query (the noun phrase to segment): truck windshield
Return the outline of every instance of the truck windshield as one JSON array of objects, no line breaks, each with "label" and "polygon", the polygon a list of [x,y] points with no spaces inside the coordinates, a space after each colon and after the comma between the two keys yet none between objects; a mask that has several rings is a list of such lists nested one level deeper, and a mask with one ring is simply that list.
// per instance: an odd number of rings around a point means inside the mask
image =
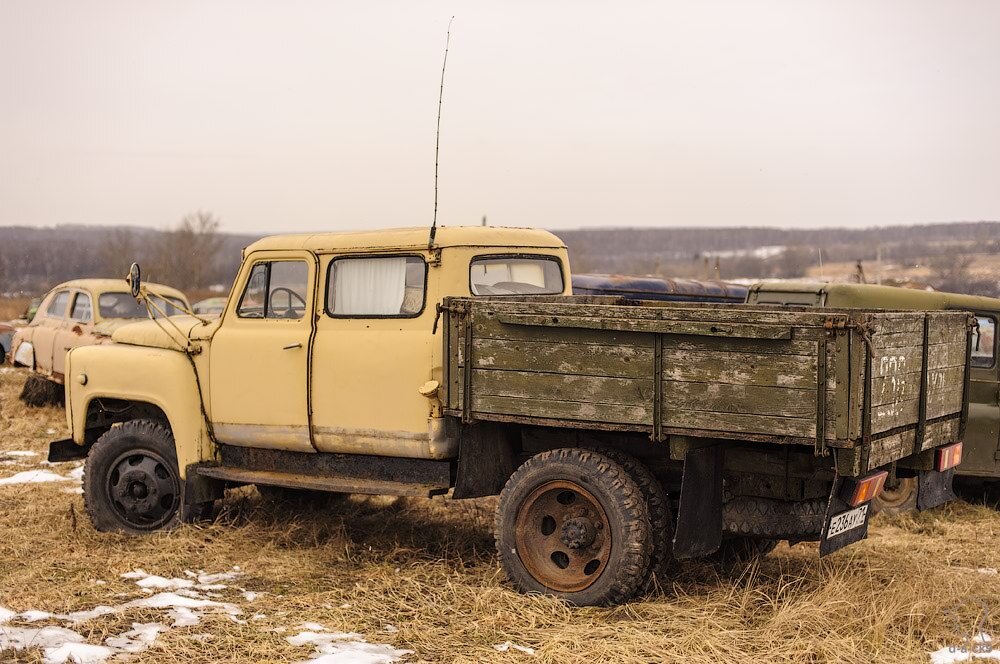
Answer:
[{"label": "truck windshield", "polygon": [[[148,314],[145,305],[139,302],[128,293],[104,293],[99,296],[98,303],[99,311],[102,318],[128,319],[148,318]],[[157,307],[161,309],[166,315],[171,316],[183,313],[181,309],[184,305],[176,298],[164,297],[150,293],[149,297],[153,300]]]},{"label": "truck windshield", "polygon": [[472,294],[477,296],[492,295],[561,294],[565,289],[559,261],[556,257],[536,256],[492,256],[473,258],[470,268],[470,286]]}]

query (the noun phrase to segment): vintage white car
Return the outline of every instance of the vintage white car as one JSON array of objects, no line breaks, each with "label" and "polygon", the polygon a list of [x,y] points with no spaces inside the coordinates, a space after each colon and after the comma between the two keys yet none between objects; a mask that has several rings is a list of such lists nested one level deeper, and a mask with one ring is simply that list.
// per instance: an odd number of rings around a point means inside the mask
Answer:
[{"label": "vintage white car", "polygon": [[[128,283],[121,279],[79,279],[60,284],[46,294],[30,324],[17,330],[14,335],[9,353],[12,365],[31,368],[36,373],[28,382],[22,396],[26,402],[38,405],[60,399],[66,352],[75,347],[110,342],[113,331],[124,324],[149,317],[146,307],[130,295]],[[155,305],[167,316],[178,314],[190,307],[185,295],[176,289],[157,284],[148,284]]]}]

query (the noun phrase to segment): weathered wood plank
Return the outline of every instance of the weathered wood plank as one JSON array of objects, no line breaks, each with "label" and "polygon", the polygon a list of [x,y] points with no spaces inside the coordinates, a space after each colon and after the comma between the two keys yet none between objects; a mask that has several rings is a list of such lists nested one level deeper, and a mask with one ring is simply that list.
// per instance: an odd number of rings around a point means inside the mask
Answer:
[{"label": "weathered wood plank", "polygon": [[650,378],[653,373],[653,352],[649,348],[626,345],[571,344],[530,341],[517,341],[477,338],[474,342],[474,368],[484,368],[630,378]]},{"label": "weathered wood plank", "polygon": [[[878,406],[898,401],[902,401],[919,398],[921,371],[875,378],[872,383],[872,405]],[[964,373],[964,367],[957,366],[928,371],[928,393],[932,394],[939,391],[952,389],[956,386],[960,386]]]},{"label": "weathered wood plank", "polygon": [[680,336],[671,339],[669,345],[672,350],[692,352],[736,352],[756,354],[814,357],[817,351],[817,345],[815,341],[807,340],[769,340],[747,339],[710,339]]},{"label": "weathered wood plank", "polygon": [[473,396],[500,396],[542,400],[547,399],[592,403],[596,405],[609,404],[648,406],[651,410],[654,391],[653,378],[643,379],[614,378],[551,373],[475,369],[472,378]]},{"label": "weathered wood plank", "polygon": [[548,399],[529,399],[514,397],[475,395],[472,400],[473,413],[492,413],[561,420],[571,420],[631,424],[652,426],[652,407],[632,406],[617,404],[600,404]]},{"label": "weathered wood plank", "polygon": [[816,429],[815,416],[804,419],[716,412],[693,410],[674,410],[666,409],[664,426],[675,428],[681,428],[726,431],[738,431],[750,433],[804,437],[810,438],[815,437]]},{"label": "weathered wood plank", "polygon": [[682,382],[665,380],[663,393],[666,411],[677,410],[693,410],[801,418],[816,417],[816,390],[709,383]]},{"label": "weathered wood plank", "polygon": [[474,320],[474,330],[476,338],[486,338],[513,341],[533,341],[541,343],[551,343],[617,345],[653,349],[652,335],[647,333],[576,329],[555,329],[502,324],[493,317],[477,315]]},{"label": "weathered wood plank", "polygon": [[763,355],[742,353],[691,351],[671,350],[664,352],[664,375],[666,379],[677,381],[815,389],[817,377],[816,357]]},{"label": "weathered wood plank", "polygon": [[496,317],[501,323],[522,326],[642,332],[665,334],[707,336],[725,338],[790,339],[792,334],[791,326],[764,325],[749,323],[726,323],[711,321],[656,320],[587,316],[519,314],[501,314]]},{"label": "weathered wood plank", "polygon": [[963,388],[960,386],[956,388],[940,390],[935,392],[930,392],[927,401],[927,418],[932,419],[960,412],[962,408]]},{"label": "weathered wood plank", "polygon": [[929,346],[928,353],[928,369],[935,369],[965,365],[966,345],[965,338],[959,342],[946,344],[937,344]]},{"label": "weathered wood plank", "polygon": [[956,416],[951,418],[928,424],[925,431],[925,436],[920,450],[926,450],[959,440],[959,430],[960,426],[959,417]]}]

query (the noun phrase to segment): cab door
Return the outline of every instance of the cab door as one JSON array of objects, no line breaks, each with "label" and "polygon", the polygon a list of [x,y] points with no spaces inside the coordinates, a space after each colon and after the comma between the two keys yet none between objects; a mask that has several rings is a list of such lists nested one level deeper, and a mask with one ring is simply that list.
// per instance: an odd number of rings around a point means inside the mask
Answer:
[{"label": "cab door", "polygon": [[53,342],[53,372],[63,374],[65,370],[65,359],[68,351],[82,343],[94,343],[92,335],[93,313],[91,296],[85,291],[76,291],[71,297],[67,319],[56,331]]},{"label": "cab door", "polygon": [[997,326],[1000,319],[997,312],[976,312],[979,328],[978,340],[974,335],[971,359],[971,378],[969,390],[969,415],[962,464],[957,468],[958,475],[996,476],[1000,471],[1000,376],[997,358]]},{"label": "cab door", "polygon": [[440,342],[440,331],[433,337],[434,303],[427,298],[428,267],[426,254],[413,252],[395,254],[335,256],[323,259],[324,304],[318,320],[313,355],[312,387],[314,440],[319,451],[432,459],[438,454],[428,432],[431,402],[418,390],[432,378],[433,345]]},{"label": "cab door", "polygon": [[[70,290],[60,290],[52,296],[44,312],[36,316],[37,323],[31,337],[35,358],[35,368],[42,373],[49,374],[58,373],[60,378],[63,372],[65,351],[61,354],[56,353],[56,338],[66,323],[66,317],[71,294]],[[58,370],[54,367],[57,354],[61,359]]]},{"label": "cab door", "polygon": [[308,252],[256,252],[247,257],[234,290],[239,296],[231,298],[222,323],[212,340],[209,377],[212,420],[216,439],[223,444],[307,452],[314,452],[309,429],[307,386],[308,363],[315,311],[315,256]]}]

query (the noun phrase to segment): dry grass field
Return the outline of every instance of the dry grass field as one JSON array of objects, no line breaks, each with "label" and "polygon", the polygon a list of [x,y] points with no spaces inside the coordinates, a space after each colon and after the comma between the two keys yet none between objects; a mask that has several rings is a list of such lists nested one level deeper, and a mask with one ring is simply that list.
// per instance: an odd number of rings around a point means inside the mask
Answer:
[{"label": "dry grass field", "polygon": [[[358,498],[321,509],[299,512],[272,506],[248,488],[230,492],[215,522],[142,538],[96,533],[86,517],[76,481],[0,485],[0,606],[18,614],[0,625],[0,634],[48,625],[72,629],[96,646],[137,626],[159,623],[163,628],[149,647],[108,661],[163,662],[296,662],[310,660],[319,651],[293,637],[306,630],[357,633],[348,640],[370,655],[329,655],[320,662],[379,661],[373,653],[406,649],[402,662],[931,662],[931,652],[962,643],[987,609],[993,609],[981,629],[1000,637],[1000,514],[989,506],[959,503],[915,516],[878,517],[868,540],[820,562],[814,545],[782,546],[767,559],[747,567],[722,571],[701,563],[688,563],[657,592],[618,608],[571,608],[549,598],[520,596],[505,586],[492,545],[492,502]],[[56,408],[26,410],[17,399],[25,372],[0,369],[0,479],[28,470],[70,475],[72,464],[48,466],[42,462],[49,441],[67,435],[64,413]],[[200,573],[232,572],[220,585],[187,589],[192,603],[217,602],[223,607],[203,608],[200,624],[184,626],[183,611],[140,606],[142,599]],[[59,654],[32,647],[0,651],[0,662],[40,662]],[[70,619],[22,613],[31,610],[63,615],[104,605],[117,608],[105,615]],[[120,576],[139,568],[153,576],[152,589]],[[958,661],[945,650],[938,661]]]}]

